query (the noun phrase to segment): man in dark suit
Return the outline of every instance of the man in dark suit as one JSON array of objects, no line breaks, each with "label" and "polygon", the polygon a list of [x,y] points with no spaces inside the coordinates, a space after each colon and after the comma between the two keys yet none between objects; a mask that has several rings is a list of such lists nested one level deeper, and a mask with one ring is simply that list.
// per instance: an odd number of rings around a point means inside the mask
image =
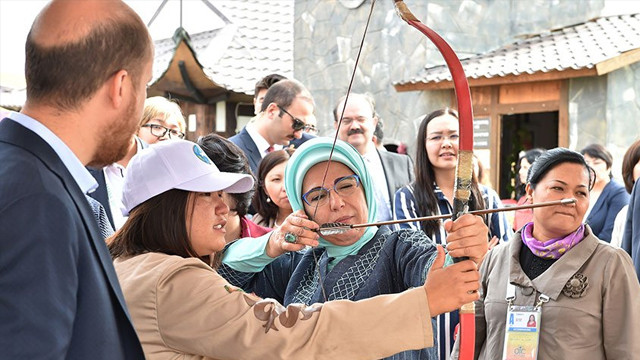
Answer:
[{"label": "man in dark suit", "polygon": [[378,221],[392,220],[393,214],[394,195],[399,188],[412,182],[415,178],[412,160],[409,156],[378,150],[373,141],[374,132],[378,121],[378,117],[375,111],[375,103],[372,97],[366,94],[350,93],[339,130],[338,125],[346,96],[341,97],[334,109],[334,125],[338,132],[338,138],[349,143],[356,148],[366,161],[375,183],[376,197],[378,204]]},{"label": "man in dark suit", "polygon": [[312,138],[313,136],[303,132],[307,126],[307,120],[313,116],[314,102],[310,93],[302,84],[295,80],[283,79],[274,84],[267,90],[260,111],[255,120],[247,125],[236,135],[228,139],[242,149],[247,157],[252,171],[256,175],[259,163],[263,157],[271,151],[280,149],[289,145],[292,140],[305,137]]},{"label": "man in dark suit", "polygon": [[46,6],[35,20],[26,41],[26,64],[27,99],[21,113],[14,113],[0,122],[0,277],[0,357],[10,359],[144,359],[143,351],[134,329],[107,249],[85,195],[97,185],[84,166],[103,166],[122,158],[137,127],[146,93],[146,83],[150,80],[153,46],[145,25],[132,9],[120,1],[88,0],[84,1],[56,0]]}]

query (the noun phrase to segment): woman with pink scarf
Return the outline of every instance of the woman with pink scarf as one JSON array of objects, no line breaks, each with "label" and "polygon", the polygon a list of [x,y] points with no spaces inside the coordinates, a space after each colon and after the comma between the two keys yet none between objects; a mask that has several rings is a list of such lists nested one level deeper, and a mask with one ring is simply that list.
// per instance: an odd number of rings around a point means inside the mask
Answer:
[{"label": "woman with pink scarf", "polygon": [[[536,208],[533,212],[533,219],[515,234],[512,241],[498,246],[487,254],[481,268],[481,298],[476,303],[476,359],[528,358],[541,360],[554,359],[637,359],[640,348],[640,287],[630,258],[626,252],[598,239],[582,221],[589,206],[589,194],[595,179],[595,174],[579,153],[563,148],[555,148],[540,156],[532,166],[527,179],[526,191],[533,203],[572,198],[577,199],[574,204]],[[526,326],[531,316],[537,322],[535,329]]]}]

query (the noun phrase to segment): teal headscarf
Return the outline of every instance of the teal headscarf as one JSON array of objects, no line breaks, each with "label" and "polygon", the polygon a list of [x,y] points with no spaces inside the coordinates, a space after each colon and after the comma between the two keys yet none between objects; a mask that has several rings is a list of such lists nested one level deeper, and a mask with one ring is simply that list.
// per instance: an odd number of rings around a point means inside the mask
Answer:
[{"label": "teal headscarf", "polygon": [[[304,178],[309,169],[319,163],[328,161],[333,144],[333,140],[329,138],[322,138],[318,137],[303,143],[294,153],[289,160],[285,169],[285,189],[293,211],[304,210],[302,195],[302,186]],[[355,148],[346,142],[337,139],[331,162],[338,162],[347,166],[360,178],[366,201],[369,210],[367,222],[375,222],[377,213],[376,200],[371,177],[368,171],[364,160]],[[328,256],[336,259],[331,263],[334,265],[347,256],[355,254],[375,235],[378,227],[368,227],[360,239],[350,246],[341,246],[335,245],[322,238],[319,239],[319,244],[326,248]],[[333,184],[333,179],[326,180]]]}]

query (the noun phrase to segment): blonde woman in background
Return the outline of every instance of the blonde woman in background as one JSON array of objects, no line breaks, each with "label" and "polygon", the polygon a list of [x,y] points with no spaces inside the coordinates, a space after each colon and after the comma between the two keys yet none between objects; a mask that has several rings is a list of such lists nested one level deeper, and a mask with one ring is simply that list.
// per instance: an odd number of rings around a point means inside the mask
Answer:
[{"label": "blonde woman in background", "polygon": [[178,104],[165,98],[160,96],[146,98],[143,114],[139,124],[139,129],[137,135],[144,141],[149,144],[154,144],[160,141],[177,138],[181,139],[185,139],[186,124],[181,110]]}]

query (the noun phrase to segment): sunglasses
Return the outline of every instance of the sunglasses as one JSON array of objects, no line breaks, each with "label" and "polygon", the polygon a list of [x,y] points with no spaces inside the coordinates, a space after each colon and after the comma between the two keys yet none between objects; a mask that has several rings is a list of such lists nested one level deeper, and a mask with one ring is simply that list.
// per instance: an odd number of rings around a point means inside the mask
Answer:
[{"label": "sunglasses", "polygon": [[[297,118],[292,115],[282,107],[279,105],[277,105],[280,110],[291,117],[293,119],[292,128],[294,131],[298,131],[306,129],[308,126],[305,122],[300,119]],[[282,116],[282,114],[279,115]]]}]

